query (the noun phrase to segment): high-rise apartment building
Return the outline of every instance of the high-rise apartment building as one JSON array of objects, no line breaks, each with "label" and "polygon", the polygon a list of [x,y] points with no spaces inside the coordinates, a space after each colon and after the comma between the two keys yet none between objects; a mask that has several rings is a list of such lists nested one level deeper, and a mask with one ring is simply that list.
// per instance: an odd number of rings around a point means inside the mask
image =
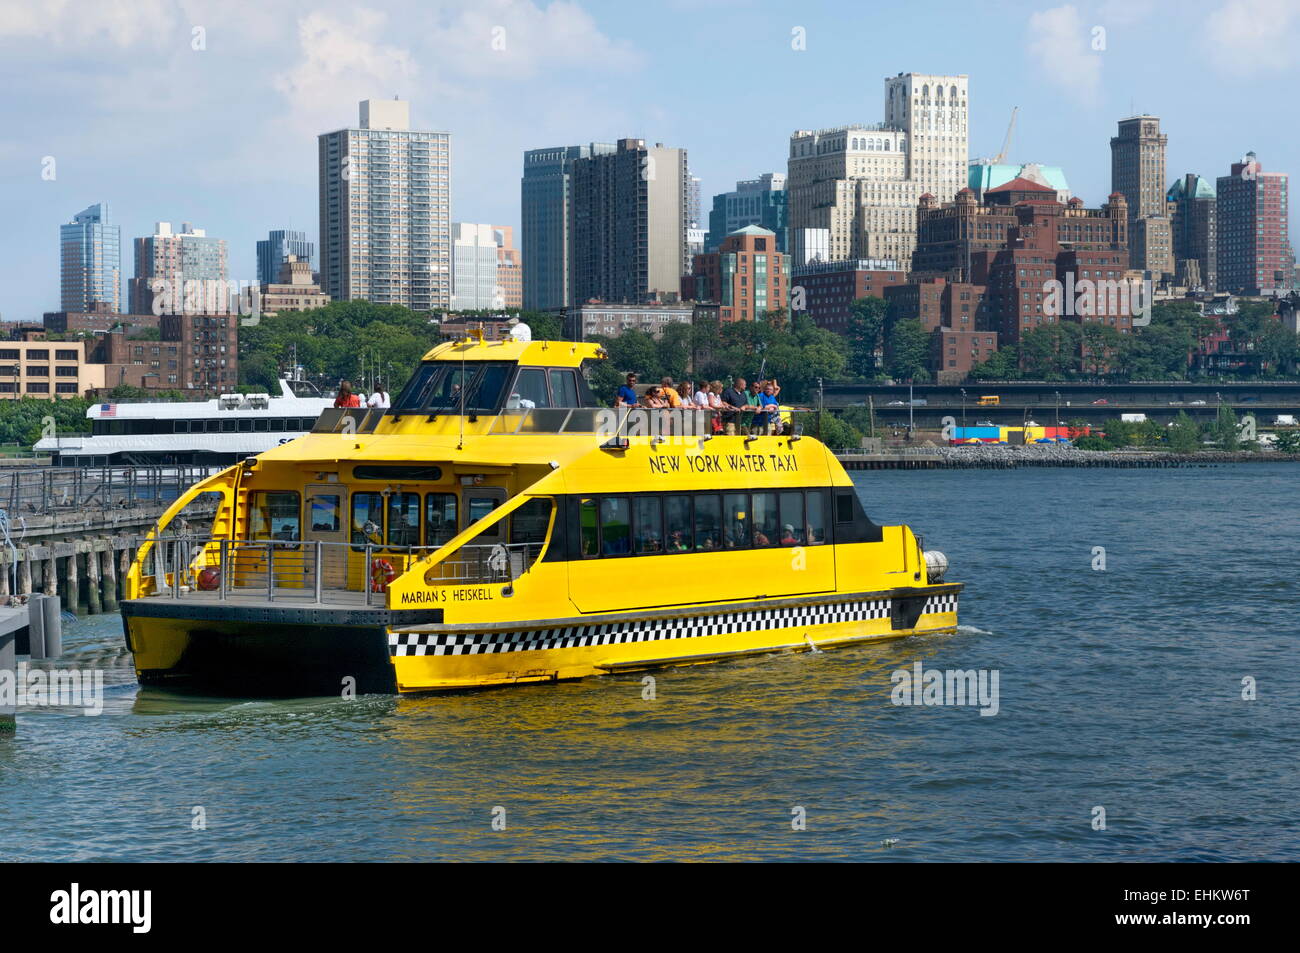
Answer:
[{"label": "high-rise apartment building", "polygon": [[[226,286],[228,279],[228,249],[226,240],[207,236],[205,230],[193,228],[190,223],[183,223],[179,232],[173,232],[170,222],[158,222],[153,236],[135,238],[134,246],[135,269],[130,284],[130,312],[136,314],[154,313],[155,287],[164,297],[158,313],[196,312],[201,311],[224,312],[233,306]],[[166,287],[154,285],[159,281],[169,282]]]},{"label": "high-rise apartment building", "polygon": [[257,280],[259,284],[268,284],[278,282],[282,264],[292,255],[296,262],[306,262],[310,269],[315,267],[315,245],[307,239],[306,232],[287,230],[273,230],[268,233],[268,238],[256,242]]},{"label": "high-rise apartment building", "polygon": [[726,237],[717,251],[694,256],[692,273],[682,279],[683,298],[718,304],[721,322],[751,321],[761,317],[766,311],[786,308],[789,300],[790,270],[788,259],[777,248],[776,233],[751,223]]},{"label": "high-rise apartment building", "polygon": [[1289,292],[1294,286],[1294,252],[1289,239],[1288,219],[1289,215],[1288,178],[1287,173],[1265,172],[1252,151],[1232,166],[1230,174],[1217,178],[1217,289],[1235,294],[1276,294]]},{"label": "high-rise apartment building", "polygon": [[361,101],[358,126],[319,135],[320,268],[322,289],[335,300],[365,300],[375,303],[401,305],[417,311],[431,311],[449,308],[452,295],[452,248],[450,212],[450,133],[410,129],[409,102],[394,99]]},{"label": "high-rise apartment building", "polygon": [[1170,211],[1173,252],[1177,284],[1212,292],[1217,289],[1217,194],[1214,185],[1202,176],[1189,173],[1174,183],[1167,193],[1166,201]]},{"label": "high-rise apartment building", "polygon": [[756,179],[737,181],[735,191],[714,195],[708,223],[709,229],[703,246],[706,252],[716,251],[726,236],[748,225],[757,225],[772,231],[777,235],[778,250],[785,253],[787,249],[787,209],[786,176],[782,173],[765,173]]},{"label": "high-rise apartment building", "polygon": [[828,229],[830,260],[874,258],[909,262],[915,245],[916,209],[921,196],[927,193],[948,201],[968,182],[968,104],[966,75],[899,74],[885,79],[885,120],[879,124],[845,126],[815,131],[799,130],[791,136],[787,182],[790,229]]},{"label": "high-rise apartment building", "polygon": [[513,245],[513,226],[492,226],[497,246],[497,282],[503,307],[507,309],[521,309],[523,305],[523,269],[520,251]]},{"label": "high-rise apartment building", "polygon": [[498,282],[498,242],[494,227],[489,224],[453,223],[453,284],[452,309],[456,311],[501,309],[505,306]]},{"label": "high-rise apartment building", "polygon": [[1129,217],[1129,244],[1132,268],[1149,272],[1156,277],[1174,272],[1172,233],[1166,202],[1166,163],[1167,135],[1160,132],[1159,117],[1143,115],[1119,120],[1118,135],[1111,139],[1112,169],[1112,191],[1125,195]]},{"label": "high-rise apartment building", "polygon": [[66,312],[87,312],[95,310],[95,304],[106,305],[111,312],[121,311],[120,227],[112,223],[108,203],[97,203],[76,214],[70,223],[60,225],[61,309]]},{"label": "high-rise apartment building", "polygon": [[688,227],[699,227],[702,222],[702,184],[700,178],[692,174],[688,171],[686,181],[686,203]]},{"label": "high-rise apartment building", "polygon": [[687,259],[687,150],[647,144],[642,139],[621,139],[613,153],[572,160],[569,226],[569,288],[570,306],[592,301],[639,303],[679,292],[682,275],[690,269]]},{"label": "high-rise apartment building", "polygon": [[527,150],[524,155],[524,171],[521,181],[521,231],[523,280],[522,307],[532,310],[562,309],[569,302],[569,209],[571,193],[571,165],[575,160],[614,153],[615,145],[607,143],[592,143],[588,145]]}]

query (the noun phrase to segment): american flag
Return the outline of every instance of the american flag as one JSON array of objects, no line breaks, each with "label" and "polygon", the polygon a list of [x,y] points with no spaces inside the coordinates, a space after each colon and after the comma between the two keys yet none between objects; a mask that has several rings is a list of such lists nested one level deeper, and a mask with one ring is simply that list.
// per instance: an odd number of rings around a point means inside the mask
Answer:
[{"label": "american flag", "polygon": [[111,403],[103,403],[101,406],[101,418],[116,416],[116,405]]}]

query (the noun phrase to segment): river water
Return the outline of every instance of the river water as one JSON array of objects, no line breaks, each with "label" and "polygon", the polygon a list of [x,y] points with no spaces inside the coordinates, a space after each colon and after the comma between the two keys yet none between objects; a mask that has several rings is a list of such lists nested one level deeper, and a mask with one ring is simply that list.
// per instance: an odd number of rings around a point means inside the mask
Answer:
[{"label": "river water", "polygon": [[[1300,860],[1300,802],[1296,799],[1300,706],[1297,468],[1278,464],[1168,470],[877,471],[854,475],[868,511],[878,522],[908,522],[951,559],[949,579],[966,582],[957,635],[658,672],[654,700],[645,700],[641,674],[443,697],[255,702],[180,697],[135,685],[116,616],[86,617],[65,627],[66,664],[105,670],[104,713],[22,710],[15,735],[0,739],[0,860],[795,860]],[[998,713],[984,716],[975,705],[893,705],[891,673],[920,663],[924,670],[981,670],[998,676]],[[1254,679],[1255,699],[1243,699],[1243,679]]]}]

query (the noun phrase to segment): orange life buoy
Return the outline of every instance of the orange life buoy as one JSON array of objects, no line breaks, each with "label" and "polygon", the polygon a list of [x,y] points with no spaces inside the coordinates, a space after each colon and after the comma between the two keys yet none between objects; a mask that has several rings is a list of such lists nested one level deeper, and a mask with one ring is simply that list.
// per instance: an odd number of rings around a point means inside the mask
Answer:
[{"label": "orange life buoy", "polygon": [[387,559],[377,558],[372,560],[371,569],[371,592],[384,592],[389,584],[396,578],[397,574],[392,564]]}]

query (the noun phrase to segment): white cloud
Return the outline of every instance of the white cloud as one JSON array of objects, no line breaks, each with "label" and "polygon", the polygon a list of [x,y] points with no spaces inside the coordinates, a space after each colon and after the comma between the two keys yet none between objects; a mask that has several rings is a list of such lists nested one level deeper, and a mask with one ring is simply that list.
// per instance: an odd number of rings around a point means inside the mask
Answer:
[{"label": "white cloud", "polygon": [[1086,25],[1075,6],[1069,4],[1032,14],[1027,29],[1027,41],[1030,55],[1046,79],[1080,102],[1086,104],[1094,104],[1100,90],[1103,53],[1092,49],[1093,25]]},{"label": "white cloud", "polygon": [[1294,27],[1300,22],[1300,0],[1228,0],[1205,18],[1204,35],[1212,63],[1223,71],[1240,75],[1288,69],[1293,61],[1298,38]]},{"label": "white cloud", "polygon": [[59,46],[82,46],[105,43],[126,49],[142,42],[155,43],[175,26],[177,6],[167,0],[46,0],[42,3],[32,3],[28,0],[0,0],[0,39],[7,38],[47,40]]}]

